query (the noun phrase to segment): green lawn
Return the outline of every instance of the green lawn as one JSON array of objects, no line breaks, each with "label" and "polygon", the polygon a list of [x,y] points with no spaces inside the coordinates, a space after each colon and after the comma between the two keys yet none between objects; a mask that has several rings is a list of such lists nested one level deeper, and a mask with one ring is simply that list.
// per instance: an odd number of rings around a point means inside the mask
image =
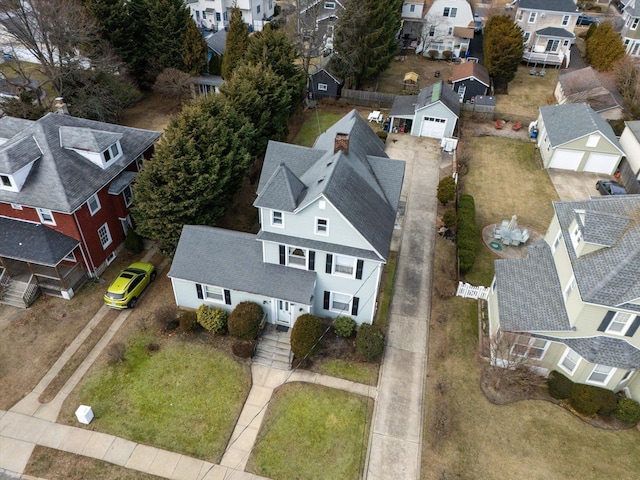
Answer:
[{"label": "green lawn", "polygon": [[370,385],[376,385],[378,378],[378,371],[379,365],[376,363],[367,363],[346,361],[338,359],[321,362],[317,369],[323,374],[344,379],[355,382]]},{"label": "green lawn", "polygon": [[294,139],[292,143],[303,146],[312,147],[317,137],[344,116],[345,113],[324,110],[320,107],[311,112],[311,116],[307,119]]},{"label": "green lawn", "polygon": [[366,455],[373,400],[346,392],[312,384],[295,383],[282,386],[273,397],[247,466],[247,471],[278,480],[341,479],[339,480],[360,479]]},{"label": "green lawn", "polygon": [[[557,103],[553,95],[557,80],[559,70],[552,67],[546,69],[545,77],[530,75],[531,66],[520,65],[514,79],[508,84],[508,95],[500,94],[496,95],[496,117],[505,118],[512,121],[522,120],[524,122],[535,120],[538,116],[540,106],[548,105]],[[541,64],[537,68],[540,70]]]},{"label": "green lawn", "polygon": [[125,362],[114,365],[106,365],[94,373],[73,395],[73,401],[66,403],[73,405],[83,404],[92,406],[96,418],[89,428],[99,431],[214,462],[219,461],[229,439],[250,388],[250,374],[247,367],[240,365],[230,357],[206,344],[175,339],[165,342],[157,352],[147,353],[146,346],[159,340],[144,334],[137,334],[128,343]]}]

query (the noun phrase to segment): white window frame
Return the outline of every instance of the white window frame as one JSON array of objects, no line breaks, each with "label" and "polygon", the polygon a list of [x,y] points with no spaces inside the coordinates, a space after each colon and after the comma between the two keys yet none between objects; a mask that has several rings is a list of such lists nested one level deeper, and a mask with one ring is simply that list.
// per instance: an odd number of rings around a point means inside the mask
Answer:
[{"label": "white window frame", "polygon": [[284,228],[284,215],[282,211],[272,210],[271,213],[271,226],[279,228]]},{"label": "white window frame", "polygon": [[[510,354],[517,356],[534,360],[542,360],[544,357],[548,349],[551,342],[539,338],[523,335],[517,335],[510,350]],[[541,352],[539,356],[532,355],[533,352]],[[538,344],[542,341],[542,345]]]},{"label": "white window frame", "polygon": [[[349,315],[352,309],[353,296],[349,294],[338,292],[334,292],[330,292],[330,296],[329,311],[336,312]],[[347,308],[338,307],[334,307],[334,302],[337,302],[347,306]],[[342,298],[336,299],[335,297],[339,296]],[[348,297],[348,302],[343,300],[347,300]]]},{"label": "white window frame", "polygon": [[[12,179],[10,175],[2,174],[0,174],[0,188],[7,189],[12,189],[14,188]],[[8,185],[5,183],[8,182]]]},{"label": "white window frame", "polygon": [[56,224],[52,211],[48,209],[40,208],[36,208],[39,218],[42,224],[51,225],[55,226]]},{"label": "white window frame", "polygon": [[[353,257],[349,257],[347,256],[334,254],[333,257],[332,268],[332,272],[334,275],[341,276],[349,278],[355,278],[356,267],[357,259]],[[350,268],[351,272],[345,271]]]},{"label": "white window frame", "polygon": [[[294,268],[304,269],[308,269],[309,252],[308,249],[292,246],[288,246],[286,258],[287,266]],[[295,254],[296,250],[300,250],[304,255]],[[300,259],[304,259],[304,263],[301,262]],[[293,257],[294,261],[290,261]]]},{"label": "white window frame", "polygon": [[[616,312],[616,313],[606,328],[605,333],[617,335],[624,336],[628,330],[631,326],[633,322],[637,315],[632,313],[626,312]],[[614,324],[618,326],[618,329],[612,327]]]},{"label": "white window frame", "polygon": [[[582,360],[582,358],[579,354],[568,347],[566,347],[565,351],[559,361],[558,366],[570,375],[574,374]],[[567,358],[570,362],[574,362],[574,365],[573,369],[569,369],[564,363]],[[569,355],[573,356],[573,355],[577,356],[577,360],[575,362]]]},{"label": "white window frame", "polygon": [[256,13],[259,14],[261,13],[261,6],[259,3],[256,8]]},{"label": "white window frame", "polygon": [[638,18],[634,18],[631,26],[631,30],[636,30],[640,21],[640,19]]},{"label": "white window frame", "polygon": [[595,148],[598,144],[600,139],[600,135],[596,134],[592,134],[590,135],[589,135],[586,143],[586,147]]},{"label": "white window frame", "polygon": [[527,45],[529,41],[530,40],[531,32],[524,32],[524,44]]},{"label": "white window frame", "polygon": [[[598,385],[606,386],[617,369],[614,367],[604,365],[600,365],[596,364],[590,374],[586,381],[586,383]],[[591,378],[594,374],[597,375],[606,375],[603,381],[594,380]]]},{"label": "white window frame", "polygon": [[618,385],[620,385],[627,382],[631,377],[635,371],[635,369],[630,369],[625,373],[619,382]]},{"label": "white window frame", "polygon": [[63,260],[76,263],[75,262],[77,261],[75,255],[73,251],[72,250],[69,254],[64,257],[63,256]]},{"label": "white window frame", "polygon": [[220,287],[203,284],[202,287],[202,291],[204,299],[209,302],[224,304],[225,302],[224,289]]},{"label": "white window frame", "polygon": [[315,234],[317,235],[328,236],[329,234],[329,219],[321,217],[315,217]]},{"label": "white window frame", "polygon": [[23,208],[21,204],[11,203],[11,205],[12,209],[17,210],[23,210]]},{"label": "white window frame", "polygon": [[449,7],[444,7],[443,12],[443,17],[449,17],[450,15],[451,8]]},{"label": "white window frame", "polygon": [[576,277],[572,275],[572,277],[563,291],[564,301],[567,302],[574,290],[577,289],[577,284],[575,278]]},{"label": "white window frame", "polygon": [[416,5],[414,4],[410,4],[410,8],[409,12],[411,13],[415,13],[415,9]]},{"label": "white window frame", "polygon": [[569,25],[570,15],[564,15],[562,21],[561,25],[564,26]]},{"label": "white window frame", "polygon": [[119,141],[117,141],[102,152],[102,156],[105,162],[108,163],[114,161],[120,157],[122,152],[119,145]]},{"label": "white window frame", "polygon": [[553,255],[557,250],[560,244],[560,241],[562,237],[562,233],[563,232],[559,231],[552,244],[551,249]]},{"label": "white window frame", "polygon": [[337,9],[336,8],[336,3],[333,1],[325,1],[324,4],[324,9],[333,10]]},{"label": "white window frame", "polygon": [[99,239],[103,248],[105,249],[113,242],[112,238],[108,224],[105,222],[97,231]]},{"label": "white window frame", "polygon": [[533,24],[531,23],[535,23],[537,18],[537,12],[530,12],[528,20],[528,23]]},{"label": "white window frame", "polygon": [[[101,206],[97,193],[93,195],[87,200],[87,204],[89,211],[92,217],[95,213],[97,213],[101,208]],[[95,206],[92,207],[92,203],[95,203]]]},{"label": "white window frame", "polygon": [[318,83],[317,86],[318,91],[328,91],[328,84],[324,83]]},{"label": "white window frame", "polygon": [[125,187],[125,188],[122,193],[123,193],[123,197],[126,208],[127,207],[131,206],[133,197],[133,193],[132,189],[131,184],[130,184]]},{"label": "white window frame", "polygon": [[579,244],[583,237],[582,236],[582,230],[581,230],[579,225],[576,224],[576,225],[572,230],[570,234],[573,246],[576,251]]},{"label": "white window frame", "polygon": [[451,7],[450,16],[450,18],[455,18],[457,15],[457,7]]}]

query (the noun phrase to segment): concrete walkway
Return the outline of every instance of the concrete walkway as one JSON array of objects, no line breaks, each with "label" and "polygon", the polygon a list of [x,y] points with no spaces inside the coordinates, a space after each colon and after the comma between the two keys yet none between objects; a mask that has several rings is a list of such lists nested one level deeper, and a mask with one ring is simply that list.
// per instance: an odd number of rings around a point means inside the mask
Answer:
[{"label": "concrete walkway", "polygon": [[407,163],[402,196],[406,199],[406,213],[398,260],[394,294],[391,306],[387,343],[378,384],[378,395],[375,407],[365,477],[371,480],[386,479],[420,479],[421,449],[424,409],[424,395],[427,366],[428,327],[430,315],[430,301],[437,200],[436,192],[439,175],[440,151],[437,141],[400,135],[389,135],[386,152],[392,158],[404,159]]}]

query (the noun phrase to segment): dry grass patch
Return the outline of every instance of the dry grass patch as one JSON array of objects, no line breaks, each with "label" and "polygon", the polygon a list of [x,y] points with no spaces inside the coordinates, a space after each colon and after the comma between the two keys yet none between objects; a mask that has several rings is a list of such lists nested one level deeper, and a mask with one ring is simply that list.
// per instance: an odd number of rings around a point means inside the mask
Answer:
[{"label": "dry grass patch", "polygon": [[500,94],[496,95],[496,116],[510,120],[532,121],[538,117],[539,110],[539,106],[547,105],[556,103],[553,94],[557,81],[559,70],[551,67],[546,69],[546,75],[543,77],[530,75],[531,66],[521,65],[518,69],[515,79],[508,85],[508,95]]}]

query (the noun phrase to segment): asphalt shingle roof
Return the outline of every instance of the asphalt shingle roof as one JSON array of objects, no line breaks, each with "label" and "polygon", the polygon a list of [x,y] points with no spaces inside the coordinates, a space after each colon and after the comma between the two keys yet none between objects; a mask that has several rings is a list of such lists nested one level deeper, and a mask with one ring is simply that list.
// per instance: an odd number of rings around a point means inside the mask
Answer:
[{"label": "asphalt shingle roof", "polygon": [[[14,144],[34,138],[42,154],[34,164],[25,183],[20,192],[0,191],[0,202],[13,203],[34,207],[40,207],[63,213],[72,213],[92,195],[111,181],[160,137],[160,132],[138,129],[89,120],[56,113],[50,113],[35,122],[18,121],[5,117],[0,120],[0,137],[9,139],[6,143],[0,144],[0,157],[11,149]],[[98,148],[106,138],[119,138],[123,153],[111,166],[103,169],[78,153],[61,145],[61,128],[69,142],[68,145],[83,145],[83,134],[87,134],[89,138],[85,146],[94,145],[90,148]],[[10,162],[24,162],[21,157],[16,158],[12,156]]]},{"label": "asphalt shingle roof", "polygon": [[[630,303],[640,298],[640,195],[625,195],[627,196],[595,197],[589,200],[570,202],[554,202],[553,205],[557,215],[576,280],[583,301],[600,305],[623,308],[640,312],[640,305]],[[611,244],[590,253],[577,256],[570,238],[569,229],[576,217],[576,212],[585,212],[584,231],[586,242],[591,235],[602,245]]]},{"label": "asphalt shingle roof", "polygon": [[0,173],[13,174],[25,166],[33,162],[41,157],[42,153],[37,143],[33,137],[20,138],[16,141],[8,142],[4,144],[0,147]]},{"label": "asphalt shingle roof", "polygon": [[619,105],[613,94],[603,85],[598,76],[592,67],[586,67],[581,69],[559,75],[558,81],[567,100],[572,103],[586,103],[596,112],[604,111],[613,108],[618,107]]},{"label": "asphalt shingle roof", "polygon": [[528,247],[528,257],[520,259],[504,259],[495,261],[496,289],[498,293],[498,301],[500,324],[503,330],[517,332],[546,331],[566,331],[571,329],[562,294],[562,290],[549,245],[542,240]]},{"label": "asphalt shingle roof", "polygon": [[452,79],[454,83],[471,77],[475,77],[479,81],[488,87],[490,84],[490,78],[488,70],[481,64],[474,62],[466,62],[454,65]]},{"label": "asphalt shingle roof", "polygon": [[640,120],[638,121],[626,121],[625,124],[633,134],[638,142],[640,142]]},{"label": "asphalt shingle roof", "polygon": [[7,218],[0,216],[0,256],[41,265],[56,266],[70,253],[79,245],[78,241],[70,237],[44,225]]},{"label": "asphalt shingle roof", "polygon": [[116,142],[122,138],[122,133],[115,133],[81,127],[73,127],[61,126],[59,129],[61,146],[65,148],[72,148],[81,150],[85,150],[96,153],[101,153]]},{"label": "asphalt shingle roof", "polygon": [[557,27],[546,27],[535,32],[539,36],[555,37],[564,38],[571,38],[571,39],[575,38],[575,35],[567,30]]},{"label": "asphalt shingle roof", "polygon": [[555,148],[566,143],[593,133],[599,132],[604,136],[622,153],[621,147],[610,125],[591,108],[588,105],[580,103],[566,103],[561,105],[545,106],[540,107],[540,113],[546,128],[551,146]]},{"label": "asphalt shingle roof", "polygon": [[578,11],[576,4],[571,0],[519,0],[519,8],[527,9],[540,10],[564,12],[573,13]]},{"label": "asphalt shingle roof", "polygon": [[226,41],[227,33],[225,29],[221,29],[205,37],[205,40],[210,50],[211,50],[219,56],[225,55],[226,49]]},{"label": "asphalt shingle roof", "polygon": [[258,198],[254,204],[257,207],[267,207],[288,212],[293,212],[297,206],[300,196],[306,187],[284,163],[279,165],[269,179],[263,189],[264,193]]},{"label": "asphalt shingle roof", "polygon": [[603,336],[590,337],[586,338],[560,338],[543,335],[534,334],[535,337],[562,343],[566,345],[588,361],[595,364],[624,369],[632,369],[640,367],[640,351],[625,340]]},{"label": "asphalt shingle roof", "polygon": [[175,278],[260,295],[277,298],[310,306],[315,287],[316,277],[315,272],[263,262],[262,244],[257,239],[255,235],[212,227],[184,225],[168,277]]}]

